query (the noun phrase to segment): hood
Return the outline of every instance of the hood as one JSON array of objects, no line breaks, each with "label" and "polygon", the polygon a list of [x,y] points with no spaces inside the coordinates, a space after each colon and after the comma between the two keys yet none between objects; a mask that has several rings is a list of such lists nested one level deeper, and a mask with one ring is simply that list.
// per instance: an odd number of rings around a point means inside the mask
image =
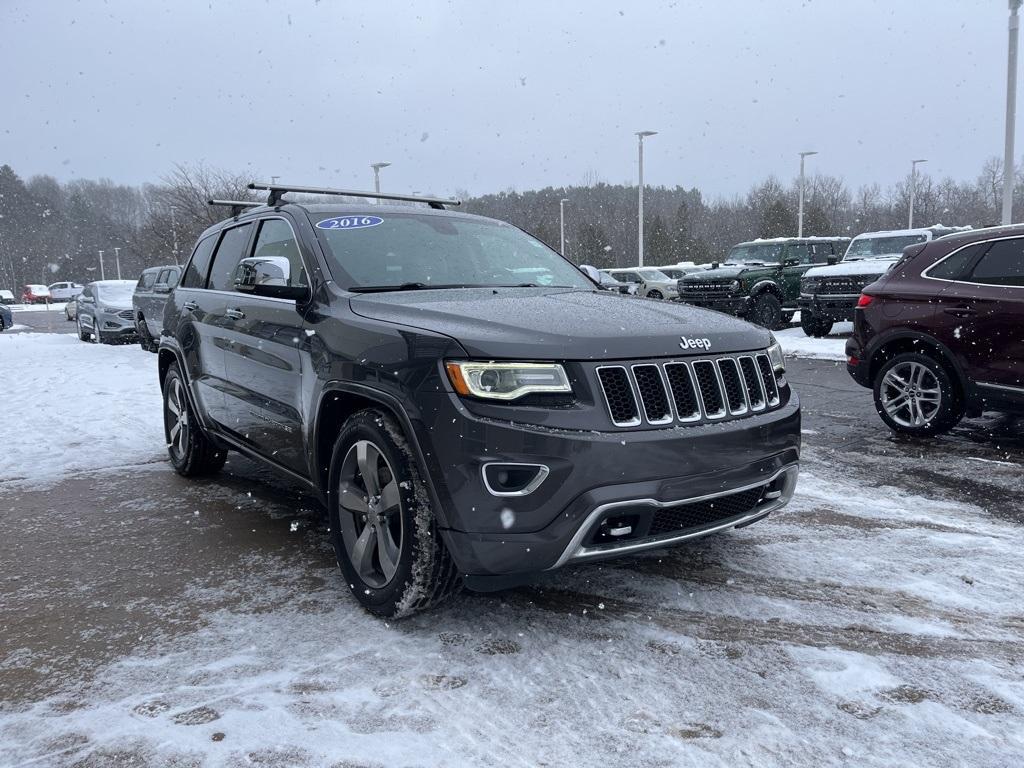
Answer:
[{"label": "hood", "polygon": [[803,277],[833,277],[871,275],[882,275],[902,256],[898,254],[888,256],[841,262],[834,265],[821,266],[810,269],[805,273]]},{"label": "hood", "polygon": [[444,334],[457,340],[473,358],[544,360],[614,360],[685,356],[706,353],[702,347],[681,348],[682,338],[709,340],[711,353],[747,351],[767,347],[770,337],[768,331],[722,313],[666,301],[634,298],[604,291],[575,291],[562,289],[524,288],[500,289],[478,288],[363,294],[349,300],[352,311],[364,317]]},{"label": "hood", "polygon": [[696,282],[701,283],[716,280],[728,280],[735,279],[744,273],[754,270],[770,269],[772,267],[766,267],[746,265],[727,265],[712,269],[708,269],[693,273],[688,274],[680,279],[686,282]]}]

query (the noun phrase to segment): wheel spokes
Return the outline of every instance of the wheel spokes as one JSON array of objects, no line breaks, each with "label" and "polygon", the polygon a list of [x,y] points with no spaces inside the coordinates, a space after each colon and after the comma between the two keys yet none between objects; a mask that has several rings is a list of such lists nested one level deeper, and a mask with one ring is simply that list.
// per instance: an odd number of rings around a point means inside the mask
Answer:
[{"label": "wheel spokes", "polygon": [[374,569],[374,555],[377,549],[377,534],[374,526],[367,524],[356,540],[351,552],[352,563],[361,575],[372,577]]},{"label": "wheel spokes", "polygon": [[387,581],[391,580],[397,570],[400,554],[400,550],[391,533],[389,526],[385,522],[380,525],[377,532],[378,558],[381,566],[381,570]]},{"label": "wheel spokes", "polygon": [[361,441],[356,445],[358,469],[369,495],[376,496],[380,494],[380,484],[378,474],[379,452],[370,442]]},{"label": "wheel spokes", "polygon": [[339,501],[342,507],[353,514],[364,515],[368,514],[368,505],[365,493],[351,482],[343,481],[340,486]]},{"label": "wheel spokes", "polygon": [[379,506],[381,511],[385,513],[389,513],[394,509],[398,507],[400,503],[400,490],[397,481],[392,478],[390,482],[384,486],[380,493],[380,499]]}]

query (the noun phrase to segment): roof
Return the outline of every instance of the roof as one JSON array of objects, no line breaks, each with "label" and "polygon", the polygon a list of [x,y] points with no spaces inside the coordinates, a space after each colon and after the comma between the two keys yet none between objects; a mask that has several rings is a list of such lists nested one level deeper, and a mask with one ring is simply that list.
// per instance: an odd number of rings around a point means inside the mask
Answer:
[{"label": "roof", "polygon": [[763,244],[776,243],[793,243],[816,242],[831,242],[849,240],[850,238],[846,236],[809,236],[807,237],[788,237],[766,238],[757,238],[753,240],[739,243],[737,245]]},{"label": "roof", "polygon": [[910,236],[914,235],[930,233],[934,235],[936,230],[943,230],[950,234],[973,230],[970,226],[946,226],[939,224],[930,226],[907,229],[867,232],[856,235],[855,239],[870,239],[888,237]]}]

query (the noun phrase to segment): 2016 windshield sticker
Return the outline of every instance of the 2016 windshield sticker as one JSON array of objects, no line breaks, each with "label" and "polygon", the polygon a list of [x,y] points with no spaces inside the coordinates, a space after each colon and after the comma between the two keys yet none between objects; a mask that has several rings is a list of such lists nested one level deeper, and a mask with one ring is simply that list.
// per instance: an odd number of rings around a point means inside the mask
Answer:
[{"label": "2016 windshield sticker", "polygon": [[383,218],[377,216],[368,215],[364,216],[347,216],[331,218],[319,221],[315,225],[318,229],[333,230],[346,230],[373,227],[383,223]]}]

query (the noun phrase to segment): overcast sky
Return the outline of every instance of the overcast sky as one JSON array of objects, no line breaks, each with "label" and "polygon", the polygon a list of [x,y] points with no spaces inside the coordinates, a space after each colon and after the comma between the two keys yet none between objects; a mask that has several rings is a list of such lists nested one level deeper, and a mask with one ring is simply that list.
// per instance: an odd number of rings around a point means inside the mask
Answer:
[{"label": "overcast sky", "polygon": [[886,186],[908,174],[910,159],[927,158],[932,175],[974,178],[987,156],[1003,154],[1007,0],[818,0],[631,2],[333,2],[329,0],[71,1],[0,0],[0,70],[3,74],[0,157],[23,176],[49,173],[62,180],[105,177],[124,183],[155,181],[178,162],[196,162],[297,183],[371,188],[371,161],[390,161],[381,182],[388,191],[481,192],[636,179],[636,130],[658,130],[645,144],[645,174],[648,184],[696,186],[708,194],[732,196],[772,173],[788,181],[796,175],[798,150],[818,150],[808,169],[842,176],[854,187],[874,180]]}]

